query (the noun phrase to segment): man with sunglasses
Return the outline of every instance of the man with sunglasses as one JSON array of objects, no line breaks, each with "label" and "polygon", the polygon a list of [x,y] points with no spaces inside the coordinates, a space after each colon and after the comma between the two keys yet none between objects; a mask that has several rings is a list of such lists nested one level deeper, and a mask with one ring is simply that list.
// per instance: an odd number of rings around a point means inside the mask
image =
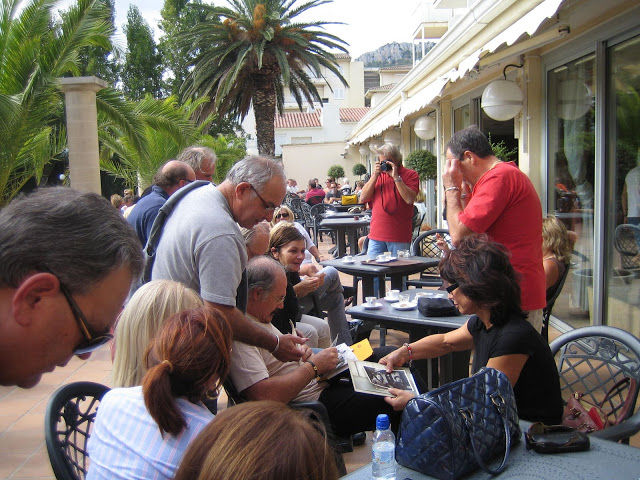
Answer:
[{"label": "man with sunglasses", "polygon": [[285,195],[285,176],[282,167],[274,161],[260,157],[249,157],[235,164],[219,186],[206,185],[191,191],[175,206],[167,219],[157,251],[152,273],[152,280],[169,279],[183,283],[199,293],[207,305],[223,312],[230,323],[236,340],[265,349],[283,361],[299,360],[301,353],[297,345],[305,340],[289,335],[276,336],[257,327],[245,317],[247,297],[246,277],[244,273],[247,261],[247,253],[240,227],[250,228],[264,220],[271,221],[275,208],[280,205]]},{"label": "man with sunglasses", "polygon": [[83,193],[67,188],[58,187],[38,190],[30,195],[17,198],[0,212],[0,385],[31,388],[39,382],[43,373],[53,371],[56,366],[65,366],[74,354],[84,359],[112,338],[111,329],[122,308],[132,281],[142,270],[141,246],[134,231],[106,199],[94,193]]}]

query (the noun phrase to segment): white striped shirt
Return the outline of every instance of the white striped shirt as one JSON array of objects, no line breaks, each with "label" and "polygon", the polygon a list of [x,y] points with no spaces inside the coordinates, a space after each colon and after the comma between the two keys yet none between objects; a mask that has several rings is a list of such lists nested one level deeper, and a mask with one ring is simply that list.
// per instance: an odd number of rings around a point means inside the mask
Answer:
[{"label": "white striped shirt", "polygon": [[158,426],[150,415],[145,406],[141,386],[129,388],[117,388],[108,392],[100,403],[94,427],[90,437],[88,446],[90,465],[87,480],[108,479],[134,480],[139,479],[170,479],[174,477],[180,461],[187,447],[197,435],[213,418],[213,414],[204,405],[196,405],[183,398],[178,398],[177,403],[188,426],[176,437],[166,433],[163,438]]}]

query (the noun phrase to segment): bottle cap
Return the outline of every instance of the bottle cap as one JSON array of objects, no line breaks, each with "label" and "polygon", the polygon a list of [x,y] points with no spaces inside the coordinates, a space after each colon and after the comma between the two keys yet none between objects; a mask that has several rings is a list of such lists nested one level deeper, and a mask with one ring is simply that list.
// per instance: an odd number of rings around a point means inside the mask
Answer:
[{"label": "bottle cap", "polygon": [[387,414],[380,414],[377,416],[376,423],[376,429],[381,430],[385,430],[389,428],[390,424],[389,418]]}]

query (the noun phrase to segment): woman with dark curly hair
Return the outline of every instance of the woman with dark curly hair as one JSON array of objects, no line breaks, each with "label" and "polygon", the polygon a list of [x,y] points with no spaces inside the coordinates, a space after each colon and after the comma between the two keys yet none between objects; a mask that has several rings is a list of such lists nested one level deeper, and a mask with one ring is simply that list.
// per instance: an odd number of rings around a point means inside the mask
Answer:
[{"label": "woman with dark curly hair", "polygon": [[[500,370],[508,377],[513,387],[520,418],[552,424],[560,423],[563,407],[557,369],[548,344],[527,320],[521,308],[519,283],[505,247],[489,240],[486,235],[472,235],[462,239],[457,249],[447,252],[439,267],[442,278],[448,283],[447,290],[460,313],[473,315],[464,325],[451,332],[429,336],[400,348],[383,358],[380,363],[387,365],[389,371],[409,361],[410,356],[414,359],[436,358],[452,351],[474,350],[472,370],[473,374],[485,366]],[[403,409],[411,397],[411,393],[400,390],[390,389],[395,398],[386,397],[387,402],[397,410]]]}]

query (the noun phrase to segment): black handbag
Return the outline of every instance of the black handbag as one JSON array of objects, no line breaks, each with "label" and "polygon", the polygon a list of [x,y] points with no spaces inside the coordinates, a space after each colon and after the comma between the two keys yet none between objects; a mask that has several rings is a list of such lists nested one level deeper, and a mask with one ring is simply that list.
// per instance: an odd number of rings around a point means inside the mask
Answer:
[{"label": "black handbag", "polygon": [[455,316],[460,315],[452,300],[444,298],[435,298],[422,296],[418,298],[418,309],[421,314],[428,317],[443,316]]},{"label": "black handbag", "polygon": [[[511,446],[520,442],[521,432],[518,422],[517,409],[512,387],[506,375],[495,369],[485,367],[470,377],[456,381],[411,399],[403,411],[396,453],[398,464],[442,480],[455,480],[479,467],[493,475],[502,472],[506,466]],[[495,469],[488,468],[487,463],[498,454],[504,455],[501,464]]]}]

